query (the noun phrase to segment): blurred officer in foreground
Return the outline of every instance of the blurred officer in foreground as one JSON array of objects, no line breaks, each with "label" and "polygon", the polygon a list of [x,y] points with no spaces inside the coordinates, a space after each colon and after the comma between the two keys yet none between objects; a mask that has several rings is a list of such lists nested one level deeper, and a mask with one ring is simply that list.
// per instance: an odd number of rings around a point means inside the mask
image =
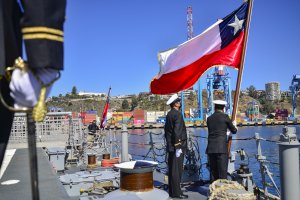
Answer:
[{"label": "blurred officer in foreground", "polygon": [[212,115],[207,118],[208,136],[208,143],[206,151],[208,155],[208,159],[210,167],[210,178],[212,182],[218,179],[227,179],[228,160],[227,137],[227,130],[234,134],[238,131],[234,122],[233,124],[228,115],[224,113],[224,109],[227,102],[220,100],[216,100],[213,102],[215,106],[215,111]]},{"label": "blurred officer in foreground", "polygon": [[[66,0],[0,0],[0,90],[3,98],[9,106],[16,108],[23,108],[25,107],[32,108],[36,105],[38,101],[45,98],[39,99],[42,89],[45,93],[44,98],[48,95],[51,88],[51,84],[59,77],[59,71],[63,69],[63,43],[64,39],[63,26],[65,19]],[[0,166],[1,166],[11,130],[14,113],[9,110],[0,102],[0,119],[1,123],[0,140]],[[22,44],[23,40],[25,45],[26,55],[28,61],[25,69],[15,68],[10,76],[5,71],[8,67],[17,66],[24,66],[24,62],[21,58],[16,62],[17,58],[22,57]]]},{"label": "blurred officer in foreground", "polygon": [[185,124],[180,110],[181,106],[181,102],[176,93],[167,101],[167,105],[170,105],[171,109],[168,113],[166,117],[166,123],[164,128],[165,132],[166,144],[167,145],[166,150],[168,154],[168,178],[169,192],[169,196],[173,198],[185,199],[189,196],[182,193],[180,185],[183,168],[184,153],[186,152],[187,148],[187,134]]}]

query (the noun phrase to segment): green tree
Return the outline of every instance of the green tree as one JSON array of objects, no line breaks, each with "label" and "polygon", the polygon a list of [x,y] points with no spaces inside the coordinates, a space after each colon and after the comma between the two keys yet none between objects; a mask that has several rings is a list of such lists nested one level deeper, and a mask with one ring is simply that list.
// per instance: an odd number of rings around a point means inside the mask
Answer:
[{"label": "green tree", "polygon": [[133,111],[138,105],[138,101],[136,97],[134,97],[136,96],[132,97],[131,107],[131,111]]},{"label": "green tree", "polygon": [[127,100],[125,98],[122,103],[122,109],[126,110],[129,109],[129,104]]},{"label": "green tree", "polygon": [[248,93],[249,91],[249,96],[256,99],[258,96],[258,94],[255,87],[252,85],[250,85],[248,89],[247,87]]},{"label": "green tree", "polygon": [[[167,106],[165,101],[160,101],[159,106],[160,104],[159,109],[161,111],[165,111],[170,107],[168,106]],[[158,109],[157,108],[157,110],[158,110]]]},{"label": "green tree", "polygon": [[267,114],[272,113],[275,109],[274,104],[272,102],[268,101],[262,101],[261,104],[262,102],[262,107],[261,111],[263,114]]},{"label": "green tree", "polygon": [[52,101],[57,101],[58,99],[58,97],[53,96],[52,99]]},{"label": "green tree", "polygon": [[154,99],[155,101],[159,101],[160,99],[159,95],[155,95]]},{"label": "green tree", "polygon": [[72,89],[71,93],[73,96],[77,95],[77,90],[76,86],[73,86]]},{"label": "green tree", "polygon": [[289,96],[286,98],[288,103],[292,104],[292,98],[293,97]]}]

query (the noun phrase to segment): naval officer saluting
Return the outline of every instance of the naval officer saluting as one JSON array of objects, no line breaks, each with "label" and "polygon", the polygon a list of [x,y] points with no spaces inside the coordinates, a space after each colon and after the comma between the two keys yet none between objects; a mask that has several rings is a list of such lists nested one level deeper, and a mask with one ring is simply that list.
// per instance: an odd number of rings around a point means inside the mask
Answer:
[{"label": "naval officer saluting", "polygon": [[215,111],[212,115],[207,118],[208,136],[208,143],[206,151],[207,155],[208,153],[208,158],[210,166],[210,172],[211,182],[212,182],[218,179],[227,179],[228,160],[227,137],[227,130],[234,134],[238,131],[237,130],[235,123],[231,122],[231,121],[228,115],[224,113],[224,109],[227,102],[222,100],[216,100],[212,102],[215,104]]},{"label": "naval officer saluting", "polygon": [[166,150],[168,154],[168,178],[169,192],[169,196],[173,198],[185,199],[189,196],[182,193],[180,185],[183,168],[184,153],[186,152],[187,146],[187,136],[186,127],[184,122],[183,117],[180,111],[181,105],[181,101],[177,94],[173,94],[167,102],[167,105],[170,105],[171,109],[168,113],[166,117],[166,123],[164,128],[165,132],[166,144]]}]

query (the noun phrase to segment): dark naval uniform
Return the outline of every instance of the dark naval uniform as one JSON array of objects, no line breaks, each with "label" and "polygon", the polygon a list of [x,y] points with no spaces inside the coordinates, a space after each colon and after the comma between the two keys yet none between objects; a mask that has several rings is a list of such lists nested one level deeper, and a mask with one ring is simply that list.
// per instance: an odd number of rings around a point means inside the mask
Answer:
[{"label": "dark naval uniform", "polygon": [[99,131],[99,127],[95,124],[97,123],[94,122],[88,126],[88,131],[94,134],[95,134],[98,129]]},{"label": "dark naval uniform", "polygon": [[[29,67],[31,70],[45,68],[50,68],[58,70],[63,70],[63,25],[65,17],[66,0],[22,0],[20,5],[17,0],[0,0],[0,75],[5,75],[4,74],[5,67],[13,66],[15,59],[22,56],[22,39],[24,40],[25,48]],[[0,166],[1,166],[12,126],[13,118],[13,114],[0,103],[0,120],[1,124],[0,133]],[[1,76],[0,85],[1,92],[7,103],[13,106],[14,102],[10,95],[9,82],[5,77]]]},{"label": "dark naval uniform", "polygon": [[[166,119],[166,123],[164,128],[165,132],[166,144],[166,148],[168,155],[168,173],[169,195],[172,197],[177,197],[183,194],[182,193],[180,185],[183,168],[183,162],[184,156],[183,156],[187,149],[187,134],[185,124],[181,112],[173,108],[168,112]],[[178,157],[176,157],[176,149],[182,149],[183,153]]]},{"label": "dark naval uniform", "polygon": [[238,131],[237,130],[229,118],[228,115],[220,111],[217,111],[208,118],[207,117],[208,136],[208,143],[206,153],[208,154],[208,158],[210,166],[210,172],[212,182],[218,179],[226,179],[227,177],[228,160],[227,139],[227,128],[234,134]]}]

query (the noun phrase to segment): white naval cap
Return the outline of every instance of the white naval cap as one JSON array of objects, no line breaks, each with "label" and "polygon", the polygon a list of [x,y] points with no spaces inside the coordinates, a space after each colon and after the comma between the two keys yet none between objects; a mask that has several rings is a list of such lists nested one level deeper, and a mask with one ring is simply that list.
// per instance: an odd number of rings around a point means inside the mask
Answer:
[{"label": "white naval cap", "polygon": [[154,167],[158,165],[158,163],[153,161],[143,160],[138,160],[134,161],[131,161],[125,162],[118,164],[114,164],[115,167],[122,169],[135,169],[139,168]]},{"label": "white naval cap", "polygon": [[178,100],[180,100],[177,94],[173,94],[169,99],[166,104],[169,105],[175,101]]},{"label": "white naval cap", "polygon": [[224,106],[228,103],[226,101],[222,100],[214,100],[213,103],[217,105],[222,105]]}]

